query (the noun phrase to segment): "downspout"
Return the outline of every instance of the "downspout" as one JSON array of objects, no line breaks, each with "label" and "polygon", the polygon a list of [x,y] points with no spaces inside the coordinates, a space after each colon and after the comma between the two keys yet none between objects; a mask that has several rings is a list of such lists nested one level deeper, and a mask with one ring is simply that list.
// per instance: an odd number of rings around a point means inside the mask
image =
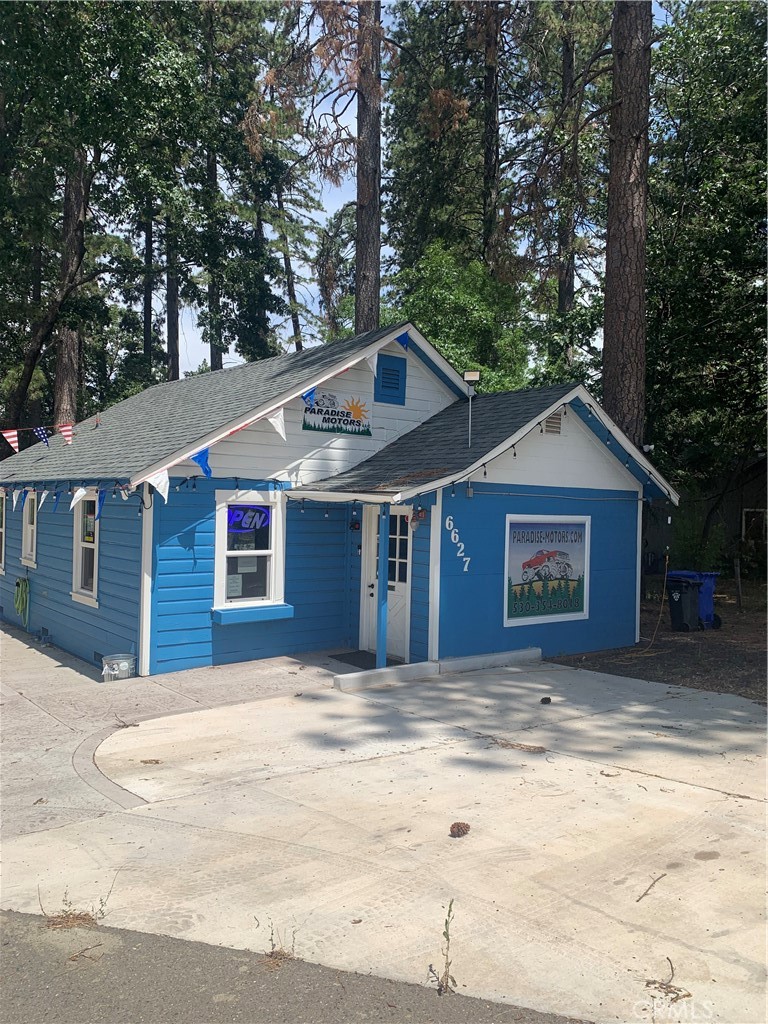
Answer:
[{"label": "downspout", "polygon": [[390,507],[388,503],[380,505],[378,531],[379,536],[378,559],[377,616],[376,657],[376,668],[386,667],[386,662],[388,594],[388,561],[389,539],[389,521]]}]

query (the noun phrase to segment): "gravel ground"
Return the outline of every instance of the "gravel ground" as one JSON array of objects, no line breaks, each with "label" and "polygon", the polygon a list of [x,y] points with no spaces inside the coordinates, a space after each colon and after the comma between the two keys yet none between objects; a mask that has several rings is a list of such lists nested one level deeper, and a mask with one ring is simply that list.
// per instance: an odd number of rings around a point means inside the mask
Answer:
[{"label": "gravel ground", "polygon": [[651,597],[641,605],[641,642],[636,647],[549,659],[560,664],[618,675],[741,696],[760,703],[766,703],[766,585],[758,582],[744,584],[742,610],[737,609],[734,583],[730,580],[719,581],[715,597],[715,610],[722,620],[722,629],[692,633],[672,632],[666,598],[662,607],[659,600],[663,582],[661,578],[646,578],[644,591]]}]

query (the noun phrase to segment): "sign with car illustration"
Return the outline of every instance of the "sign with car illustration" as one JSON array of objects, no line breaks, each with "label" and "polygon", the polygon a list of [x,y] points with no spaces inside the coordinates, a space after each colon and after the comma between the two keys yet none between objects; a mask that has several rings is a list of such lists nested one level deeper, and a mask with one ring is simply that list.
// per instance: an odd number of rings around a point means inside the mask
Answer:
[{"label": "sign with car illustration", "polygon": [[371,436],[370,408],[372,404],[370,398],[343,392],[322,390],[318,388],[304,396],[304,409],[302,429],[325,432]]},{"label": "sign with car illustration", "polygon": [[562,619],[585,618],[588,611],[589,518],[580,517],[539,517],[535,519],[516,515],[507,515],[506,523],[505,625],[543,621],[556,617]]}]

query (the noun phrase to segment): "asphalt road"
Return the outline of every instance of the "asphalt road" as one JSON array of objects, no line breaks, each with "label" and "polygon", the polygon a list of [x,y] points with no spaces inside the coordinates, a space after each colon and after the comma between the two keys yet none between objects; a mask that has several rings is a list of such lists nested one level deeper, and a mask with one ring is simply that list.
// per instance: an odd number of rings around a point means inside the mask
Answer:
[{"label": "asphalt road", "polygon": [[4,1024],[199,1024],[335,1024],[374,1022],[426,1024],[467,1022],[513,1024],[576,1024],[571,1019],[451,994],[439,997],[433,988],[334,970],[296,960],[284,960],[279,967],[262,955],[149,934],[105,927],[52,930],[42,917],[2,911],[0,1018]]}]

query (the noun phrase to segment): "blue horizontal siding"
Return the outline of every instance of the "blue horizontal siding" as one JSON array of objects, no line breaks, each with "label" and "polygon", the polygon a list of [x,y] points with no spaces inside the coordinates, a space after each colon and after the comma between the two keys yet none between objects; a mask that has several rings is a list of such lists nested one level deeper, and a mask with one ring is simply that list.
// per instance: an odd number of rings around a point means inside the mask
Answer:
[{"label": "blue horizontal siding", "polygon": [[99,522],[98,587],[98,609],[72,600],[72,561],[74,513],[69,511],[69,498],[63,493],[55,512],[53,498],[49,496],[38,514],[36,568],[21,566],[21,502],[14,512],[9,495],[6,512],[6,572],[0,579],[0,617],[17,626],[23,625],[14,608],[14,589],[17,578],[28,577],[30,589],[29,633],[47,629],[55,645],[90,662],[99,664],[95,655],[138,652],[138,638],[141,543],[141,520],[138,514],[138,498],[126,501],[107,496]]},{"label": "blue horizontal siding", "polygon": [[[297,503],[288,501],[286,528],[285,603],[293,607],[293,617],[262,622],[214,623],[212,615],[214,588],[215,490],[234,489],[234,480],[198,480],[196,491],[171,489],[167,506],[157,503],[154,522],[154,571],[151,638],[151,672],[156,673],[214,664],[224,664],[335,647],[357,646],[360,559],[356,551],[361,534],[350,530],[351,510],[342,504],[327,508],[307,502],[303,513]],[[264,482],[239,479],[239,489],[265,489]]]},{"label": "blue horizontal siding", "polygon": [[[441,528],[440,657],[450,657],[540,647],[545,657],[634,645],[638,591],[637,566],[637,520],[640,510],[636,492],[514,486],[514,494],[500,494],[504,486],[473,483],[475,497],[467,499],[464,485],[443,491],[443,522],[433,528]],[[591,517],[588,618],[562,622],[555,615],[550,622],[504,626],[506,514],[538,516],[582,515]],[[469,571],[465,573],[444,523],[449,514],[471,560]]]}]

